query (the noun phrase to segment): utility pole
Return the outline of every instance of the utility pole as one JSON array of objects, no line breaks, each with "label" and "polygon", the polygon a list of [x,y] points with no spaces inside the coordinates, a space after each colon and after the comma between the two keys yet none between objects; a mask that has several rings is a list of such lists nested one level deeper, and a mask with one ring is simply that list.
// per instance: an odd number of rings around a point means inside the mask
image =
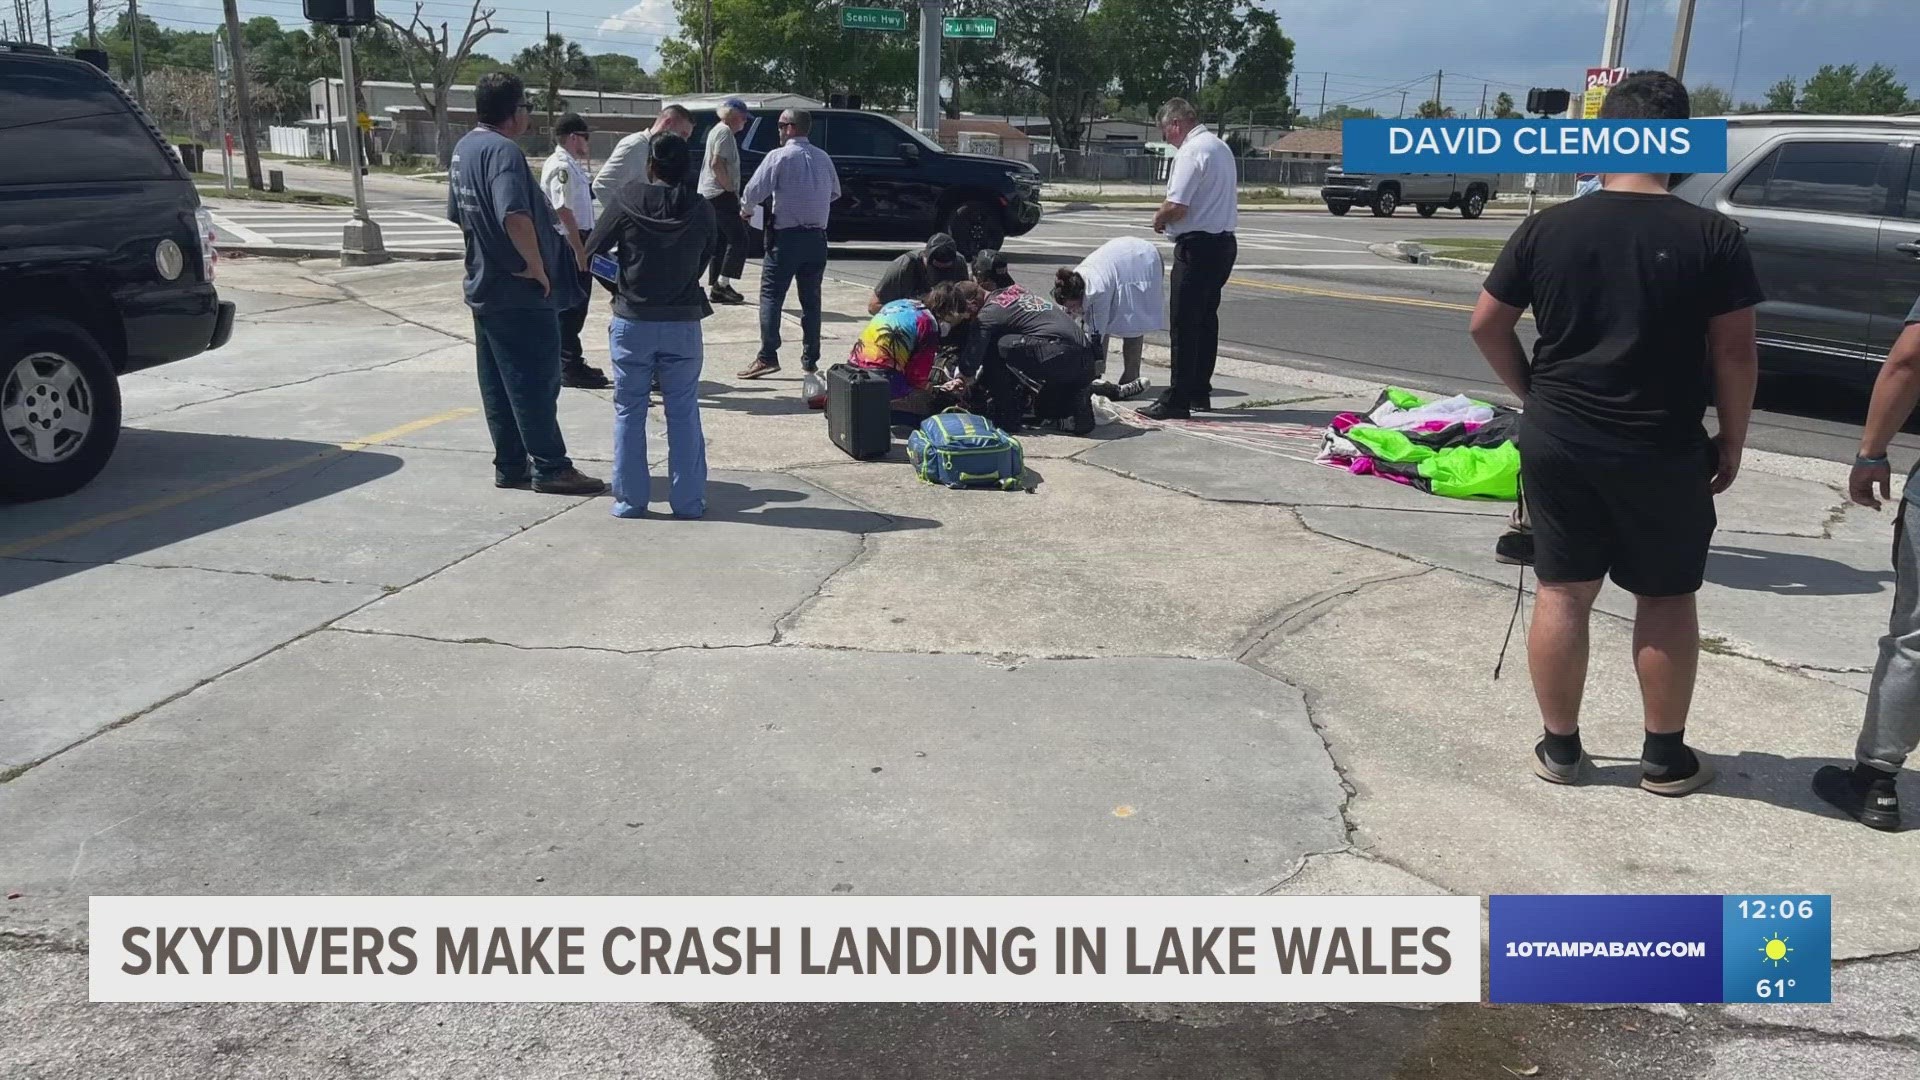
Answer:
[{"label": "utility pole", "polygon": [[226,29],[236,107],[249,189],[260,190],[265,186],[255,134],[255,118],[252,114],[243,40],[241,34],[236,0],[224,0]]},{"label": "utility pole", "polygon": [[1684,73],[1694,14],[1695,0],[1679,0],[1676,28],[1669,65],[1669,72],[1675,79],[1684,81]]},{"label": "utility pole", "polygon": [[1288,128],[1296,127],[1300,109],[1300,76],[1297,70],[1294,74],[1293,94],[1290,99],[1290,112]]},{"label": "utility pole", "polygon": [[1625,40],[1629,6],[1629,0],[1609,0],[1608,11],[1600,67],[1611,68],[1621,66]]},{"label": "utility pole", "polygon": [[87,16],[88,22],[89,48],[98,49],[98,41],[95,16],[96,0],[88,0]]},{"label": "utility pole", "polygon": [[1402,90],[1400,93],[1400,104],[1396,116],[1398,118],[1404,118],[1404,108],[1405,102],[1408,96],[1408,91]]},{"label": "utility pole", "polygon": [[224,188],[228,196],[233,193],[232,137],[227,114],[227,88],[231,79],[231,65],[230,54],[222,38],[226,28],[216,28],[213,40],[216,82],[216,111],[221,137],[221,153]]},{"label": "utility pole", "polygon": [[1441,95],[1442,89],[1443,71],[1437,69],[1436,76],[1434,96],[1433,100],[1436,108],[1436,117],[1444,111]]},{"label": "utility pole", "polygon": [[703,7],[702,52],[700,71],[701,87],[703,93],[711,93],[713,78],[712,63],[714,51],[712,13],[712,0],[704,0]]},{"label": "utility pole", "polygon": [[1327,73],[1323,72],[1323,83],[1320,98],[1320,108],[1317,117],[1317,122],[1323,122],[1326,112],[1327,77]]},{"label": "utility pole", "polygon": [[353,180],[355,206],[353,217],[343,228],[341,262],[343,266],[372,265],[388,261],[380,229],[367,212],[365,182],[361,169],[359,130],[357,124],[358,97],[352,45],[353,26],[341,25],[336,28],[339,38],[343,82],[352,119],[349,124],[348,151],[348,167]]},{"label": "utility pole", "polygon": [[54,47],[54,37],[50,9],[50,0],[43,0],[43,20],[45,25],[47,38],[46,43],[49,47]]},{"label": "utility pole", "polygon": [[1483,91],[1481,101],[1476,118],[1483,119],[1486,117],[1486,104],[1488,92],[1488,84],[1483,83]]},{"label": "utility pole", "polygon": [[943,0],[921,0],[921,18],[919,50],[917,109],[917,125],[922,133],[937,141],[939,136],[939,94],[943,13]]},{"label": "utility pole", "polygon": [[129,0],[129,16],[131,33],[132,55],[136,93],[140,105],[145,109],[147,102],[144,92],[144,79],[140,35],[140,18],[138,10],[138,0]]}]

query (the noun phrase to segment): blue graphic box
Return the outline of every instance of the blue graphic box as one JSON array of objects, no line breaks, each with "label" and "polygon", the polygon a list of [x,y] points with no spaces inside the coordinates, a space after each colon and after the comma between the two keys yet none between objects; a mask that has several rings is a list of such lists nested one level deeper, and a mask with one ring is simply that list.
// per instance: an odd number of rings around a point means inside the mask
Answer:
[{"label": "blue graphic box", "polygon": [[1451,173],[1716,173],[1726,171],[1727,127],[1725,119],[1670,121],[1636,120],[1472,120],[1362,119],[1342,122],[1342,165],[1345,171],[1394,174]]},{"label": "blue graphic box", "polygon": [[1561,896],[1491,896],[1489,998],[1493,1002],[1604,1003],[1826,1002],[1830,999],[1831,905],[1827,896],[1611,895]]}]

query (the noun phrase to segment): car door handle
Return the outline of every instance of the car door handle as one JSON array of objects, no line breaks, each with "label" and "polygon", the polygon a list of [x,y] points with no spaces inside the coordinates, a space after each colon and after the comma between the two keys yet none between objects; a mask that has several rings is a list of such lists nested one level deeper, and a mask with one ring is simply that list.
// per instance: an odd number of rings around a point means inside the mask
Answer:
[{"label": "car door handle", "polygon": [[1894,250],[1920,257],[1920,242],[1902,242],[1894,245]]}]

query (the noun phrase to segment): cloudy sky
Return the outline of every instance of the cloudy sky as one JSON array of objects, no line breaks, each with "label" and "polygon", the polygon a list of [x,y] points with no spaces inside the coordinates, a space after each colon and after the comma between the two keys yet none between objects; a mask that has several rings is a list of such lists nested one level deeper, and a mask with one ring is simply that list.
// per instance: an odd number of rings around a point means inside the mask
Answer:
[{"label": "cloudy sky", "polygon": [[[1445,70],[1441,91],[1448,103],[1467,110],[1478,105],[1483,86],[1522,95],[1527,86],[1578,86],[1587,66],[1598,63],[1606,0],[1264,0],[1296,42],[1304,108],[1317,109],[1323,77],[1329,104],[1343,101],[1393,112],[1405,87],[1411,107],[1432,93],[1433,71]],[[1699,0],[1686,80],[1733,87],[1738,100],[1759,99],[1767,86],[1783,76],[1803,77],[1824,63],[1888,64],[1920,95],[1920,0]],[[509,56],[544,32],[549,10],[555,30],[583,42],[589,50],[633,53],[651,70],[660,41],[677,33],[678,19],[670,0],[506,0],[494,5],[495,23],[509,32],[486,40],[484,51]],[[1628,66],[1666,67],[1673,31],[1676,0],[1632,0],[1627,51]],[[142,11],[163,22],[203,27],[218,21],[219,0],[142,0]],[[243,17],[266,13],[289,23],[300,18],[300,0],[238,0]],[[468,2],[427,0],[425,12],[435,19],[463,21]],[[74,12],[85,12],[77,0],[56,0],[56,29],[64,32]],[[410,11],[412,0],[378,0],[383,11]],[[911,6],[911,0],[864,0],[871,4]]]}]

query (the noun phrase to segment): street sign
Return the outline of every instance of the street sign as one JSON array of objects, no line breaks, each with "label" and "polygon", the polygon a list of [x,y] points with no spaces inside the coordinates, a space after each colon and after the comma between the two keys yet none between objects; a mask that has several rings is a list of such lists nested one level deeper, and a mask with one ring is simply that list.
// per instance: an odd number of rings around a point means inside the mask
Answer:
[{"label": "street sign", "polygon": [[1626,71],[1624,67],[1595,67],[1587,69],[1582,116],[1586,119],[1596,119],[1599,115],[1601,106],[1609,90],[1625,77]]},{"label": "street sign", "polygon": [[882,8],[844,7],[840,9],[840,27],[845,29],[897,32],[906,30],[906,12],[896,9]]},{"label": "street sign", "polygon": [[966,17],[949,17],[943,19],[943,34],[944,38],[963,39],[993,39],[997,37],[997,18],[991,17],[970,18]]},{"label": "street sign", "polygon": [[1530,191],[1537,188],[1537,173],[1526,173],[1525,178],[1524,187]]},{"label": "street sign", "polygon": [[373,127],[373,123],[372,119],[368,113],[360,112],[357,118],[357,125],[362,131],[370,133]]}]

